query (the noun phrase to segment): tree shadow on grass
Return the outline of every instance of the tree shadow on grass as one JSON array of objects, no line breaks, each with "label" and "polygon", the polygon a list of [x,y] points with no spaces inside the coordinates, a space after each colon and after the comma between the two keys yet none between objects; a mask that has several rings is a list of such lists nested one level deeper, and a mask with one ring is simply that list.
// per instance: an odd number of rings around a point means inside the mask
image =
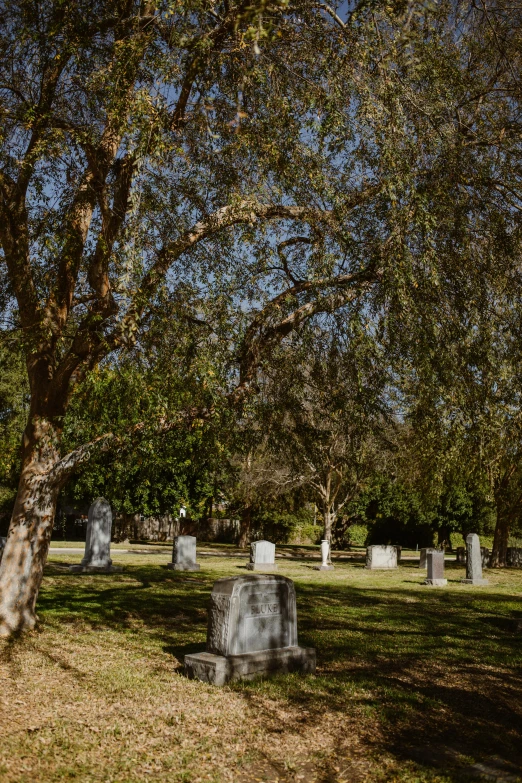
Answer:
[{"label": "tree shadow on grass", "polygon": [[[296,677],[285,683],[284,694],[289,703],[310,714],[310,720],[320,722],[325,710],[342,714],[354,708],[368,709],[377,717],[385,739],[379,736],[373,749],[377,753],[385,749],[400,759],[418,762],[421,756],[426,767],[444,769],[457,780],[462,773],[452,762],[459,754],[481,760],[497,755],[513,768],[522,770],[522,683],[516,665],[520,663],[521,637],[513,632],[512,616],[518,611],[518,601],[512,597],[481,591],[474,594],[438,591],[414,593],[397,588],[367,589],[315,585],[301,587],[299,591],[300,643],[317,647],[318,676],[302,682]],[[241,688],[247,699],[255,694],[255,688],[247,684]],[[437,748],[438,764],[425,749],[431,746]]]},{"label": "tree shadow on grass", "polygon": [[[486,590],[417,590],[387,586],[355,587],[345,583],[297,583],[300,644],[317,648],[318,672],[316,677],[285,676],[268,683],[243,683],[234,687],[257,713],[270,709],[271,699],[261,708],[256,697],[261,689],[296,708],[296,716],[306,710],[310,723],[318,725],[326,713],[335,713],[342,727],[345,716],[368,709],[381,728],[373,743],[364,733],[369,752],[389,751],[399,759],[419,762],[419,747],[450,748],[479,760],[494,755],[522,768],[522,686],[516,666],[520,661],[521,635],[512,631],[512,617],[520,612],[520,598]],[[107,576],[54,573],[40,595],[38,610],[43,620],[50,624],[77,623],[129,632],[145,629],[173,659],[173,663],[183,664],[183,655],[205,649],[208,604],[215,575],[202,571],[189,577],[152,566],[128,566],[124,573]],[[443,768],[457,780],[460,772],[443,759]],[[428,769],[436,765],[427,752],[421,754]]]}]

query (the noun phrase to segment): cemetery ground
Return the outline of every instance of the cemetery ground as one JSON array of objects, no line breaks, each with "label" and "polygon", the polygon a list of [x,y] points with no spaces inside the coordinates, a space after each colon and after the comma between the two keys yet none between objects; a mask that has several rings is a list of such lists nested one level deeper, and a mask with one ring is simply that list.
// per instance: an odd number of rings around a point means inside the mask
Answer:
[{"label": "cemetery ground", "polygon": [[[171,545],[112,547],[112,558],[124,571],[110,575],[70,574],[62,565],[80,561],[82,544],[74,543],[77,553],[51,553],[38,605],[39,627],[21,638],[2,643],[0,667],[0,780],[4,783],[66,781],[135,783],[149,780],[175,783],[276,781],[314,783],[381,781],[440,783],[474,779],[514,781],[522,768],[522,680],[520,671],[522,634],[516,630],[516,620],[522,617],[522,571],[513,569],[486,572],[490,586],[477,588],[459,584],[465,568],[446,560],[447,589],[421,586],[425,574],[414,561],[406,561],[397,571],[371,572],[363,568],[362,554],[338,562],[333,572],[317,572],[318,549],[277,547],[279,573],[294,579],[297,588],[299,643],[317,648],[318,667],[316,676],[285,675],[218,688],[183,678],[183,655],[205,649],[207,604],[214,581],[222,576],[246,574],[247,554],[226,546],[198,545],[199,573],[168,571]],[[301,558],[314,552],[316,561]]]}]

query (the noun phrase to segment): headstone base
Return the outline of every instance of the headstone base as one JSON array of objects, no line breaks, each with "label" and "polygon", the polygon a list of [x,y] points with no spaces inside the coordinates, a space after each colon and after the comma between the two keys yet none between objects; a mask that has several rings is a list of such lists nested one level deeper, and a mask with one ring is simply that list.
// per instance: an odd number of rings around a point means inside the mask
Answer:
[{"label": "headstone base", "polygon": [[391,566],[387,566],[383,565],[384,566],[378,566],[366,565],[365,568],[367,570],[395,570],[399,567],[394,565]]},{"label": "headstone base", "polygon": [[111,565],[107,566],[84,566],[80,564],[78,565],[69,565],[69,571],[77,573],[110,573],[121,572],[124,568]]},{"label": "headstone base", "polygon": [[314,569],[316,570],[323,571],[327,571],[334,570],[334,566],[332,565],[321,565],[319,566],[315,566]]},{"label": "headstone base", "polygon": [[479,585],[477,586],[483,585],[487,585],[489,584],[489,580],[481,578],[477,578],[475,579],[462,579],[460,580],[462,584]]},{"label": "headstone base", "polygon": [[184,657],[185,675],[191,679],[197,679],[214,685],[221,686],[232,680],[246,680],[288,672],[315,673],[316,663],[316,654],[314,648],[290,647],[228,656],[222,656],[206,652],[188,655]]},{"label": "headstone base", "polygon": [[424,585],[437,586],[446,586],[447,584],[447,579],[426,579],[423,583]]},{"label": "headstone base", "polygon": [[274,564],[248,563],[246,566],[247,569],[252,571],[270,573],[268,572],[273,572],[278,570],[278,565]]},{"label": "headstone base", "polygon": [[174,563],[170,562],[166,567],[172,570],[185,571],[200,571],[200,564],[196,563],[192,564],[188,564]]}]

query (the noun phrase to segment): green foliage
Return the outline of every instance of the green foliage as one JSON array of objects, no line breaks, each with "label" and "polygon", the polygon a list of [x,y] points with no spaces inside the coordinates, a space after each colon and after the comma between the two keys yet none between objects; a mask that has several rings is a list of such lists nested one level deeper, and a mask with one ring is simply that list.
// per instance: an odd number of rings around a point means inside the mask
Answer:
[{"label": "green foliage", "polygon": [[433,545],[433,514],[426,510],[418,493],[404,485],[385,476],[377,476],[372,485],[360,498],[357,505],[362,510],[368,525],[368,533],[367,544],[395,544],[410,548]]},{"label": "green foliage", "polygon": [[315,543],[319,540],[322,528],[314,523],[314,514],[309,505],[294,511],[282,511],[275,509],[255,509],[252,515],[252,525],[255,532],[255,538],[265,538],[276,543]]},{"label": "green foliage", "polygon": [[351,524],[348,529],[348,533],[349,543],[358,546],[365,546],[367,541],[368,535],[368,526],[360,524]]},{"label": "green foliage", "polygon": [[15,499],[20,468],[21,444],[22,435],[29,409],[29,388],[23,355],[18,341],[11,336],[4,334],[4,339],[0,346],[0,513],[4,513],[10,516]]}]

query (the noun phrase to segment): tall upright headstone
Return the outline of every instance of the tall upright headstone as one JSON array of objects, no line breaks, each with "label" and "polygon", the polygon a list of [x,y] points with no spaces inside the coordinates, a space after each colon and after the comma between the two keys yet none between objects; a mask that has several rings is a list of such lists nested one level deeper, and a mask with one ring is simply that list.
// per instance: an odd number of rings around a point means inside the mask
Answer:
[{"label": "tall upright headstone", "polygon": [[275,574],[228,577],[217,581],[213,587],[209,612],[206,652],[184,656],[186,676],[221,686],[230,680],[247,679],[290,671],[315,672],[315,649],[298,647],[295,588],[291,580]]},{"label": "tall upright headstone", "polygon": [[434,586],[443,586],[447,585],[447,579],[444,578],[444,551],[432,550],[427,553],[427,577],[423,584]]},{"label": "tall upright headstone", "polygon": [[250,560],[247,566],[247,570],[270,572],[277,570],[278,566],[275,563],[275,544],[265,540],[259,540],[251,543],[250,550]]},{"label": "tall upright headstone", "polygon": [[110,503],[103,498],[98,498],[91,506],[88,513],[88,519],[86,537],[85,554],[80,565],[70,566],[70,570],[75,571],[110,572],[116,570],[112,565],[110,554],[110,549],[112,522],[112,513]]},{"label": "tall upright headstone", "polygon": [[394,546],[386,546],[375,545],[367,547],[366,562],[366,568],[371,570],[380,569],[392,569],[397,568],[397,548]]},{"label": "tall upright headstone", "polygon": [[487,585],[489,581],[482,577],[482,557],[479,536],[472,533],[467,536],[466,541],[466,578],[461,581],[462,583],[476,585]]},{"label": "tall upright headstone", "polygon": [[200,570],[200,566],[196,561],[196,537],[188,535],[181,535],[174,538],[172,558],[172,562],[168,564],[169,568],[182,571],[195,571]]},{"label": "tall upright headstone", "polygon": [[331,562],[330,555],[330,542],[324,538],[321,542],[321,565],[316,567],[316,569],[321,571],[326,570],[334,570],[334,567]]}]

